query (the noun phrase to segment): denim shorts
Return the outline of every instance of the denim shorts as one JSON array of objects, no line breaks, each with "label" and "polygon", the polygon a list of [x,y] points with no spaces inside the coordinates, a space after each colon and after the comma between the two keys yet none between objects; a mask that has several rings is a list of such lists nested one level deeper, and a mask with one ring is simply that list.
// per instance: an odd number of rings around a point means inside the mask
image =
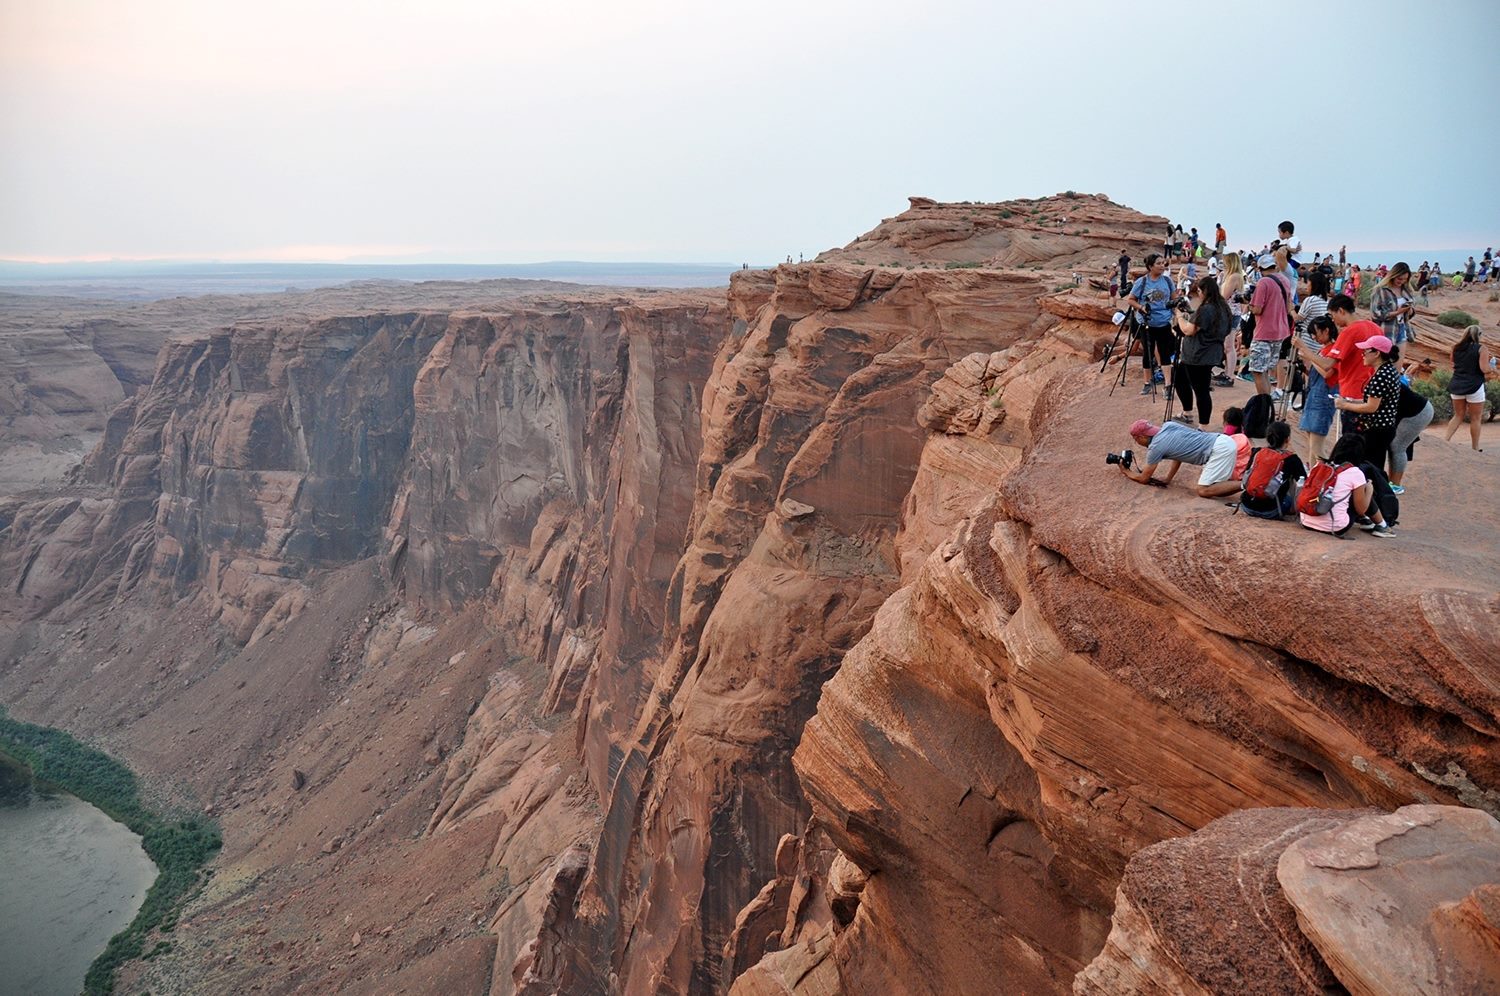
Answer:
[{"label": "denim shorts", "polygon": [[1316,370],[1309,367],[1307,374],[1307,381],[1305,401],[1299,424],[1302,431],[1315,435],[1327,435],[1331,427],[1335,408],[1324,379]]}]

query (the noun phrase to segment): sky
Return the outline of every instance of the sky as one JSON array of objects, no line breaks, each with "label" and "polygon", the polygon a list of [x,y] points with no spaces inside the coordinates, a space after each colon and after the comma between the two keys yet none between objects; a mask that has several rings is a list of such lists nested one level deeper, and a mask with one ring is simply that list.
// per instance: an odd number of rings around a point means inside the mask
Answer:
[{"label": "sky", "polygon": [[1234,243],[1263,244],[1283,217],[1295,220],[1306,245],[1357,249],[1474,247],[1500,243],[1500,2],[1222,4],[1064,2],[683,2],[319,0],[0,0],[0,260],[172,259],[518,262],[560,259],[762,263],[842,245],[905,208],[907,195],[985,202],[1078,189],[1206,229],[1224,221]]}]

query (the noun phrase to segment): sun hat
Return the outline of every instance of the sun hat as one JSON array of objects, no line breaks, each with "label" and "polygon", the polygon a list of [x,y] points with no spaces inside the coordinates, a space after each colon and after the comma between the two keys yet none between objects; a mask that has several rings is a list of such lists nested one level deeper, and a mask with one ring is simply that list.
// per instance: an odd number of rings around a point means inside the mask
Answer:
[{"label": "sun hat", "polygon": [[1387,337],[1383,335],[1375,335],[1362,342],[1356,343],[1356,348],[1363,350],[1368,349],[1373,349],[1381,353],[1386,354],[1390,352],[1393,347],[1392,341]]},{"label": "sun hat", "polygon": [[1131,426],[1129,432],[1130,436],[1142,436],[1153,437],[1160,429],[1148,420],[1144,419],[1138,419]]}]

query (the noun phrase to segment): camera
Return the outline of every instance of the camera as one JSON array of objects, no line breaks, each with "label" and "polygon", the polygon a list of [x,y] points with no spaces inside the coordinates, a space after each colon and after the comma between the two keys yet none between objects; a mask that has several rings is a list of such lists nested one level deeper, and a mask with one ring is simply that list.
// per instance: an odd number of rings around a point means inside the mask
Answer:
[{"label": "camera", "polygon": [[1134,456],[1133,451],[1127,448],[1118,453],[1110,453],[1106,454],[1106,465],[1113,465],[1119,464],[1128,469],[1132,467],[1134,460]]},{"label": "camera", "polygon": [[1189,301],[1185,299],[1180,299],[1176,302],[1175,309],[1179,312],[1186,313],[1192,310]]}]

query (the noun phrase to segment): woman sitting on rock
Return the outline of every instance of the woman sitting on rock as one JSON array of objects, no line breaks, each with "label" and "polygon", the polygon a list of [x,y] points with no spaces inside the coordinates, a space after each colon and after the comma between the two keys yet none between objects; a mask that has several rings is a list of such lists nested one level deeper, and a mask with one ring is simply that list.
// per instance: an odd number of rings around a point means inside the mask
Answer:
[{"label": "woman sitting on rock", "polygon": [[[1385,523],[1374,497],[1374,488],[1358,465],[1364,458],[1366,441],[1358,434],[1349,434],[1340,438],[1334,446],[1330,462],[1337,468],[1330,495],[1331,504],[1326,514],[1317,516],[1301,511],[1298,518],[1305,529],[1344,536],[1358,516],[1361,527],[1382,538],[1392,538],[1396,533]],[[1302,501],[1308,501],[1305,491]]]}]

